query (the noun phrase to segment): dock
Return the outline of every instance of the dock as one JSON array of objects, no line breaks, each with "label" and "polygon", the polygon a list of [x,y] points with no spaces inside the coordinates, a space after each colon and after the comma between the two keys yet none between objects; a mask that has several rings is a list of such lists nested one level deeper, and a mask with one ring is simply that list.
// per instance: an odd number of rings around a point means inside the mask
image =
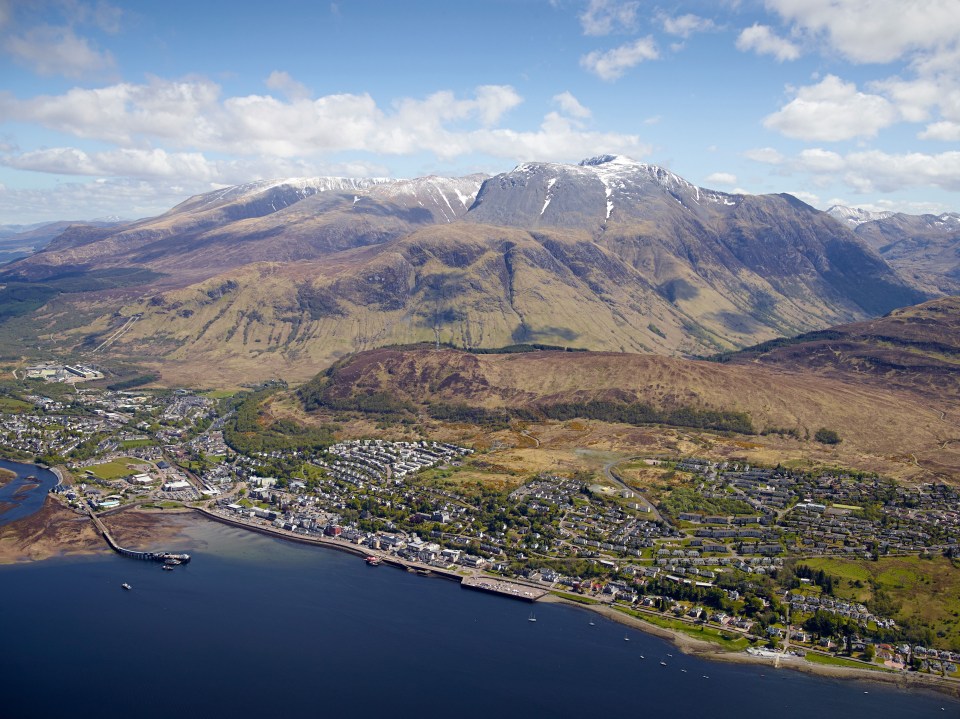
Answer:
[{"label": "dock", "polygon": [[190,562],[190,555],[182,553],[160,552],[147,552],[128,549],[119,545],[114,539],[100,519],[92,510],[88,508],[89,515],[94,524],[112,550],[123,556],[143,561],[167,562],[184,564]]},{"label": "dock", "polygon": [[524,601],[532,602],[536,601],[549,593],[547,590],[491,577],[479,576],[465,577],[461,582],[461,586],[465,588],[494,593],[499,595]]}]

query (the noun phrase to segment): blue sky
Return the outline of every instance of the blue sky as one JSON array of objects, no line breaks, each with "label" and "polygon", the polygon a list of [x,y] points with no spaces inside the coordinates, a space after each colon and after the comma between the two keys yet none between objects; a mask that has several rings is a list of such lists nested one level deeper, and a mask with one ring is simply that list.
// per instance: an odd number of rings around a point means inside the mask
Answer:
[{"label": "blue sky", "polygon": [[522,161],[572,162],[608,151],[666,167],[697,184],[731,192],[789,192],[822,209],[837,204],[920,213],[960,210],[960,2],[954,0],[735,0],[648,2],[644,0],[557,0],[265,2],[118,2],[71,0],[0,1],[0,224],[156,214],[192,194],[230,184],[270,177],[330,175],[401,177],[503,172]]}]

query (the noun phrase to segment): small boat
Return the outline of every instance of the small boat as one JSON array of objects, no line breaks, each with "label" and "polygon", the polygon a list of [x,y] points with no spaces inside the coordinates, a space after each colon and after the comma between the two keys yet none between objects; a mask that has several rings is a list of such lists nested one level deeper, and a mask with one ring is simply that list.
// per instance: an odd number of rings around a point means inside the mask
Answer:
[{"label": "small boat", "polygon": [[431,573],[431,571],[427,569],[417,569],[416,571],[418,575],[425,576],[429,576]]},{"label": "small boat", "polygon": [[660,663],[661,666],[667,666],[666,662],[662,661]]},{"label": "small boat", "polygon": [[640,659],[644,660],[645,658],[645,656],[644,655],[640,655]]},{"label": "small boat", "polygon": [[591,621],[589,623],[590,626],[595,626],[595,622]]},{"label": "small boat", "polygon": [[121,585],[125,590],[131,590],[132,588],[132,586],[126,582]]},{"label": "small boat", "polygon": [[630,641],[630,639],[628,635],[625,635],[624,637],[624,641]]},{"label": "small boat", "polygon": [[164,564],[163,566],[162,564],[162,569],[166,571],[173,571],[174,567],[170,565],[166,564]]},{"label": "small boat", "polygon": [[532,611],[529,617],[528,616],[528,621],[531,622],[536,622],[537,620],[534,613]]},{"label": "small boat", "polygon": [[379,566],[381,562],[381,558],[373,555],[365,557],[365,562],[370,566]]}]

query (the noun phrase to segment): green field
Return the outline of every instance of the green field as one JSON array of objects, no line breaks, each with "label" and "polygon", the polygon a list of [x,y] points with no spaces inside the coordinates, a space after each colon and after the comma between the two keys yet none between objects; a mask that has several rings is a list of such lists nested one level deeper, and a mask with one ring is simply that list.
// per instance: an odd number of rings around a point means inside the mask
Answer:
[{"label": "green field", "polygon": [[836,585],[835,594],[839,597],[869,604],[874,601],[879,593],[891,610],[890,615],[903,627],[913,632],[926,632],[936,648],[960,651],[960,567],[945,557],[922,559],[918,557],[887,557],[875,562],[824,558],[807,559],[801,562],[815,569],[820,569],[843,580]]},{"label": "green field", "polygon": [[136,439],[132,440],[122,440],[120,443],[123,448],[134,448],[144,446],[149,446],[155,444],[155,441],[151,439]]},{"label": "green field", "polygon": [[877,665],[866,664],[866,663],[840,657],[821,654],[813,652],[807,652],[805,657],[807,661],[819,664],[848,667],[860,669],[880,671],[893,671],[893,670]]},{"label": "green field", "polygon": [[27,402],[10,397],[0,396],[0,412],[7,413],[18,413],[32,409],[33,405]]},{"label": "green field", "polygon": [[128,465],[133,464],[143,465],[148,463],[143,460],[127,457],[122,457],[106,463],[91,466],[86,468],[99,478],[106,480],[112,480],[126,477],[137,473],[137,471],[129,468]]},{"label": "green field", "polygon": [[740,651],[750,646],[750,642],[745,637],[739,636],[731,637],[731,633],[717,628],[692,624],[657,614],[642,612],[615,605],[615,609],[629,615],[663,628],[681,632],[693,638],[699,639],[717,644],[731,651]]}]

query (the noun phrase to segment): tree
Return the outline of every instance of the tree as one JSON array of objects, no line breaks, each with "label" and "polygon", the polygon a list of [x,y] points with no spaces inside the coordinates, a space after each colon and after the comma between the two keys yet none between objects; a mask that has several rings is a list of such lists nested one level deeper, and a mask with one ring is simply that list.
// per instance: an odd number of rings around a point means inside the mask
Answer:
[{"label": "tree", "polygon": [[817,430],[814,437],[816,441],[820,442],[820,443],[833,445],[838,444],[842,441],[839,435],[836,431],[822,427]]}]

